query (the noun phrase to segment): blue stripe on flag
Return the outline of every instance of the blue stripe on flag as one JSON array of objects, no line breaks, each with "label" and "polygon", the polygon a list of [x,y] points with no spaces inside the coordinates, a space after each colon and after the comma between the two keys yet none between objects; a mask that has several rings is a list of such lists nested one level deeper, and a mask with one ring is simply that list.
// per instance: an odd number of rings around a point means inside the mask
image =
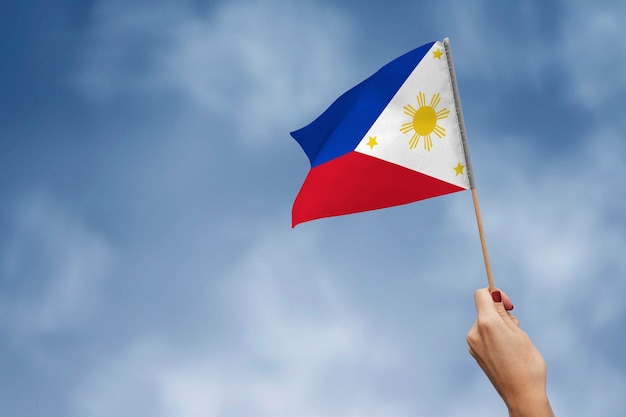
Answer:
[{"label": "blue stripe on flag", "polygon": [[431,42],[407,53],[387,64],[374,74],[338,98],[322,115],[305,127],[291,133],[292,137],[299,143],[308,157],[313,167],[353,151],[364,136],[405,81],[435,42]]}]

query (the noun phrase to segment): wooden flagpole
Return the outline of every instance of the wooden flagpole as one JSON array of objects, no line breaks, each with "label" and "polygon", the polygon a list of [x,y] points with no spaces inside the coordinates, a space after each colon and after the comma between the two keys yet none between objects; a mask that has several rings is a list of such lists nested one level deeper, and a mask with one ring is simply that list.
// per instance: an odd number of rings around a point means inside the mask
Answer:
[{"label": "wooden flagpole", "polygon": [[459,93],[449,39],[445,38],[443,42],[445,49],[453,91],[459,125],[465,156],[466,167],[475,210],[478,228],[489,288],[490,292],[494,291],[495,287],[493,280],[488,254],[483,226],[473,172],[466,133]]}]

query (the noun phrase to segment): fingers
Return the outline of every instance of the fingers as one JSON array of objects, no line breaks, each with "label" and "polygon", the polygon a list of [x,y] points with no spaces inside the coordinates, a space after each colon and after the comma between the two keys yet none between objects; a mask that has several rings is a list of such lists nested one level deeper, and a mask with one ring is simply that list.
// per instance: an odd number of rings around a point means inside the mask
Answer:
[{"label": "fingers", "polygon": [[502,303],[503,308],[507,311],[513,310],[514,306],[512,302],[508,296],[502,291],[496,288],[492,293],[491,291],[492,298],[495,303]]},{"label": "fingers", "polygon": [[504,307],[506,311],[510,311],[514,309],[514,306],[510,298],[502,291],[501,292],[502,302]]},{"label": "fingers", "polygon": [[519,322],[517,318],[508,312],[513,309],[513,305],[509,297],[503,292],[498,289],[496,289],[491,293],[487,287],[476,291],[475,294],[475,298],[476,308],[479,316],[493,314],[495,311],[502,319],[506,319],[507,324],[511,324],[518,328]]},{"label": "fingers", "polygon": [[514,309],[514,306],[511,300],[506,293],[496,288],[491,294],[491,297],[489,297],[489,291],[487,288],[476,290],[475,299],[477,310],[479,309],[479,304],[486,306],[490,304],[489,301],[496,303],[501,303],[503,307],[506,311],[510,311]]}]

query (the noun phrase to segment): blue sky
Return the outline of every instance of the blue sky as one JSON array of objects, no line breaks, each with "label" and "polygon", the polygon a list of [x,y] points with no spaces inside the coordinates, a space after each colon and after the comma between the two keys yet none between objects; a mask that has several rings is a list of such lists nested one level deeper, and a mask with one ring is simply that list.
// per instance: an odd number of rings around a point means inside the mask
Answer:
[{"label": "blue sky", "polygon": [[308,170],[308,160],[288,132],[309,123],[339,95],[400,54],[432,40],[451,39],[495,282],[512,296],[521,323],[544,354],[549,366],[548,389],[557,415],[610,417],[626,414],[626,306],[619,300],[626,290],[625,141],[626,67],[626,4],[616,1],[437,2],[225,1],[38,1],[2,2],[0,13],[0,407],[9,416],[292,417],[324,416],[361,417],[434,415],[495,417],[506,414],[503,404],[467,351],[465,335],[474,320],[473,289],[487,286],[470,194],[460,193],[396,208],[312,222],[290,229],[291,204]]}]

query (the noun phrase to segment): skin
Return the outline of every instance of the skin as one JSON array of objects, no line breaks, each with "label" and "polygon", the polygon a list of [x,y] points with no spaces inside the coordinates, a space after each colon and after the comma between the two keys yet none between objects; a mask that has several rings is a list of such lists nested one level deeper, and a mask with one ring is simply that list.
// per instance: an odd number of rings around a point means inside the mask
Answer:
[{"label": "skin", "polygon": [[506,404],[510,417],[554,417],[546,392],[546,379],[547,375],[546,364],[541,354],[524,331],[520,329],[518,320],[509,312],[513,307],[510,298],[501,292],[501,302],[495,302],[488,288],[475,291],[477,319],[467,335],[467,341],[470,353],[476,360]]}]

